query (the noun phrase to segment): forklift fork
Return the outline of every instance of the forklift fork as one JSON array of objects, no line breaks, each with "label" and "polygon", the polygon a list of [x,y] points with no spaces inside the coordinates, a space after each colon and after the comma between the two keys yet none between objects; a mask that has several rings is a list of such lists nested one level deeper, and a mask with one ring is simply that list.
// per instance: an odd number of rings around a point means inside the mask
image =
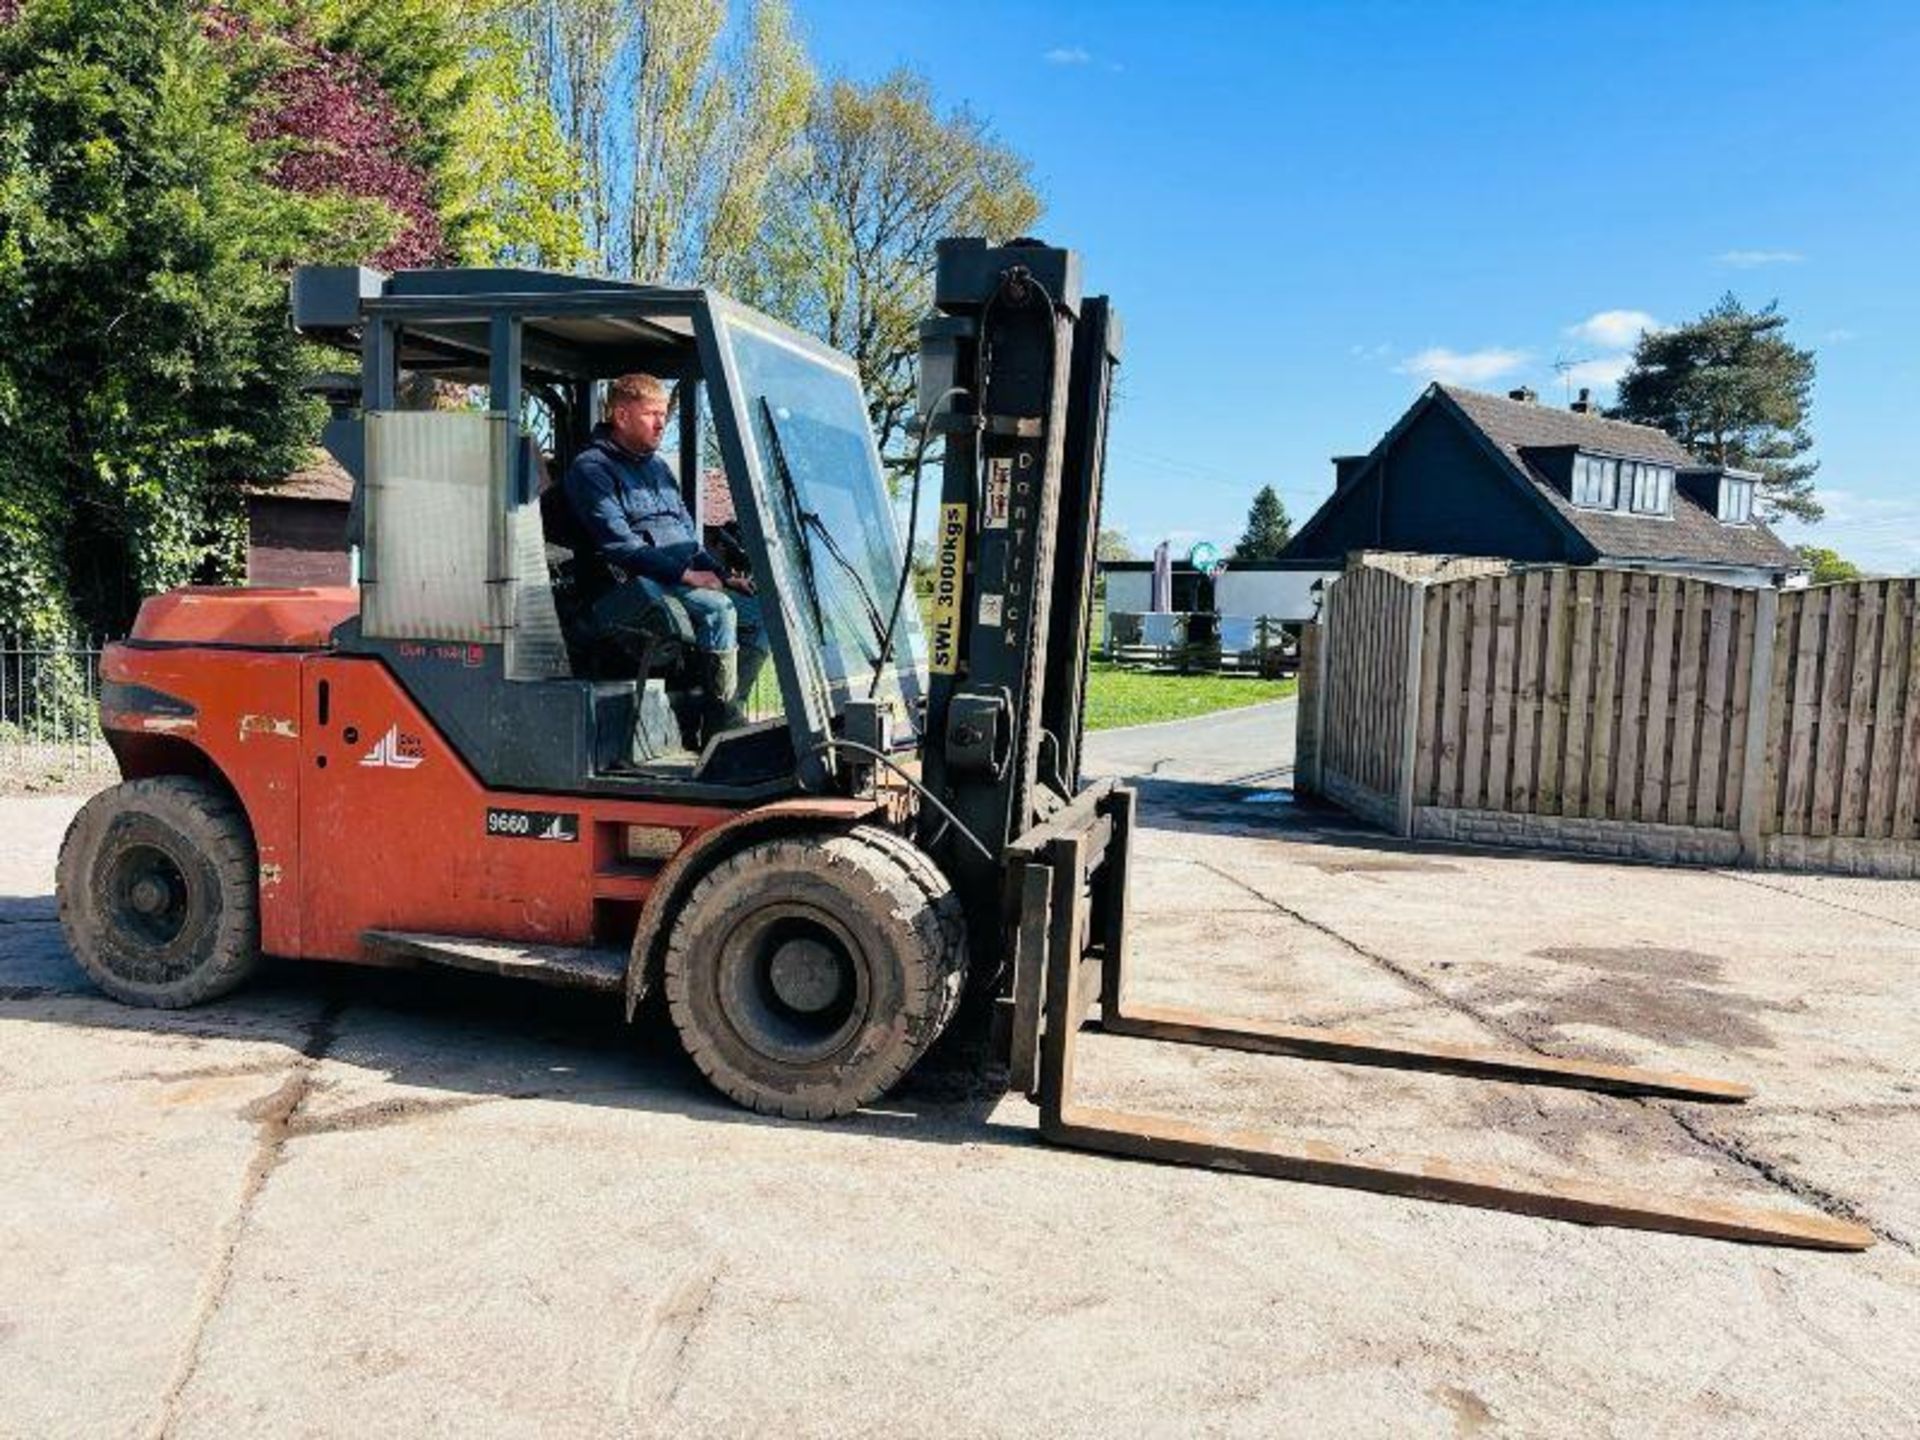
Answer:
[{"label": "forklift fork", "polygon": [[1387,1160],[1357,1156],[1320,1141],[1288,1142],[1264,1132],[1210,1129],[1173,1118],[1086,1107],[1072,1099],[1078,1033],[1097,1004],[1102,1032],[1139,1039],[1516,1083],[1715,1103],[1739,1102],[1754,1093],[1743,1085],[1687,1075],[1448,1045],[1387,1042],[1341,1031],[1218,1018],[1195,1011],[1131,1004],[1126,997],[1126,900],[1135,803],[1134,791],[1107,781],[1088,788],[1071,805],[1012,845],[1019,906],[1009,1054],[1012,1082],[1038,1104],[1042,1138],[1063,1146],[1167,1163],[1201,1166],[1577,1222],[1822,1250],[1860,1250],[1874,1243],[1869,1229],[1834,1217],[1664,1196],[1582,1181],[1530,1181],[1430,1158]]}]

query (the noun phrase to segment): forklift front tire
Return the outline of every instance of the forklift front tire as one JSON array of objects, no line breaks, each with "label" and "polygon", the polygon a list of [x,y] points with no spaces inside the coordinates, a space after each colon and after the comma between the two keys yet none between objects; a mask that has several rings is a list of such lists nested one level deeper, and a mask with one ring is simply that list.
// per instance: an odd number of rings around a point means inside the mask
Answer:
[{"label": "forklift front tire", "polygon": [[127,1004],[170,1009],[198,1004],[232,991],[253,973],[259,958],[257,853],[247,820],[230,799],[205,782],[181,776],[126,781],[93,797],[77,814],[63,841],[57,869],[59,915],[67,943],[82,969],[108,995]]},{"label": "forklift front tire", "polygon": [[719,1090],[751,1110],[797,1119],[829,1119],[850,1113],[888,1091],[938,1038],[964,989],[966,950],[960,904],[937,869],[904,853],[907,842],[869,826],[847,832],[778,838],[752,845],[717,865],[690,892],[675,923],[664,961],[664,987],[672,1020],[690,1057]]}]

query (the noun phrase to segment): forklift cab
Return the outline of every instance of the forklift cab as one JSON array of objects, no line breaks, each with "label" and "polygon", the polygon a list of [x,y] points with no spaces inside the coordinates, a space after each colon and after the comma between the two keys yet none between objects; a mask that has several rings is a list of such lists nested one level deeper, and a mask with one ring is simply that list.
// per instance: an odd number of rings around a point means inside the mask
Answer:
[{"label": "forklift cab", "polygon": [[[304,336],[360,355],[359,405],[338,409],[324,442],[355,479],[354,533],[360,548],[361,612],[334,635],[340,652],[377,654],[490,787],[741,802],[832,788],[831,745],[857,706],[857,739],[914,749],[926,690],[926,647],[915,605],[894,605],[905,560],[854,362],[816,340],[709,289],[645,286],[532,271],[436,270],[385,275],[361,268],[305,267],[294,276],[294,325]],[[676,397],[665,443],[696,526],[741,557],[757,588],[780,715],[711,738],[697,755],[679,750],[662,676],[605,679],[583,664],[572,613],[594,558],[559,486],[570,462],[591,439],[608,380],[637,370],[659,376]],[[406,409],[401,395],[417,379],[458,383],[486,396],[486,409]],[[722,537],[704,512],[707,469],[720,470],[734,520]]]}]

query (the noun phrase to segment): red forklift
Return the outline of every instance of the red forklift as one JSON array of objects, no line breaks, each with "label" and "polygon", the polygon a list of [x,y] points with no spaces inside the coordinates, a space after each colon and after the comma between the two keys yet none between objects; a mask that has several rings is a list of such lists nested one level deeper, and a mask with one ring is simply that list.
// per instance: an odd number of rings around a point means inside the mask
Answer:
[{"label": "red forklift", "polygon": [[[1832,1217],[1674,1199],[1584,1183],[1541,1186],[1433,1161],[1391,1161],[1080,1106],[1072,1099],[1076,1036],[1092,1020],[1108,1033],[1304,1058],[1707,1103],[1739,1102],[1744,1086],[1544,1056],[1407,1044],[1139,1006],[1126,998],[1128,865],[1137,818],[1129,787],[1080,781],[1081,714],[1108,407],[1121,330],[1105,298],[1083,294],[1078,256],[1040,243],[941,242],[933,314],[922,326],[919,438],[943,448],[930,624],[907,595],[910,568],[852,360],[712,289],[655,287],[528,271],[304,269],[293,280],[293,322],[305,337],[359,358],[358,392],[341,398],[324,440],[354,477],[358,586],[307,590],[188,588],[152,598],[103,661],[100,719],[125,779],[80,810],[59,856],[59,911],[73,954],[103,991],[132,1005],[190,1006],[234,991],[266,956],[364,965],[457,967],[607,993],[627,1014],[658,993],[687,1052],[718,1089],[754,1111],[822,1121],[870,1105],[925,1054],[969,997],[989,1024],[1008,1082],[1038,1103],[1043,1137],[1067,1146],[1574,1220],[1825,1249],[1862,1249],[1871,1232]],[[589,439],[608,379],[639,370],[671,384],[679,477],[698,523],[707,466],[721,470],[734,516],[723,536],[761,597],[779,713],[707,735],[683,722],[699,706],[666,624],[659,653],[615,666],[584,630],[594,558],[551,481]],[[408,408],[402,397],[423,379],[485,393],[485,408]]]}]

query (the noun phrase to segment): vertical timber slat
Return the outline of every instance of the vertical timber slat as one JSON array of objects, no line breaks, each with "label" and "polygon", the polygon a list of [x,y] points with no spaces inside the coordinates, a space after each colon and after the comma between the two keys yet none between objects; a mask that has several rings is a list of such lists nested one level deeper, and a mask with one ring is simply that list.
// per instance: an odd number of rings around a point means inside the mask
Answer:
[{"label": "vertical timber slat", "polygon": [[1854,623],[1853,662],[1847,704],[1845,748],[1841,764],[1839,806],[1834,824],[1836,835],[1863,836],[1874,696],[1879,670],[1884,585],[1880,582],[1860,584]]},{"label": "vertical timber slat", "polygon": [[1734,622],[1734,595],[1727,588],[1713,586],[1707,620],[1706,666],[1700,709],[1700,761],[1694,789],[1694,815],[1698,825],[1719,826],[1724,808],[1731,811],[1738,797],[1729,794],[1723,779],[1723,760],[1728,752],[1726,732]]},{"label": "vertical timber slat", "polygon": [[1520,586],[1514,576],[1502,576],[1493,582],[1494,634],[1492,649],[1491,704],[1488,729],[1487,809],[1503,811],[1509,807],[1511,748],[1515,698],[1514,674]]},{"label": "vertical timber slat", "polygon": [[1749,646],[1752,657],[1745,720],[1743,748],[1744,761],[1739,802],[1739,828],[1742,860],[1749,865],[1759,864],[1764,819],[1762,793],[1768,769],[1766,759],[1771,747],[1765,742],[1770,707],[1767,699],[1778,679],[1774,671],[1776,647],[1773,642],[1778,623],[1779,592],[1769,587],[1757,592],[1752,640]]},{"label": "vertical timber slat", "polygon": [[1570,738],[1567,709],[1567,661],[1570,630],[1576,617],[1568,569],[1557,566],[1551,573],[1546,619],[1547,629],[1538,748],[1539,758],[1535,805],[1541,814],[1556,815],[1561,814],[1564,769]]}]

